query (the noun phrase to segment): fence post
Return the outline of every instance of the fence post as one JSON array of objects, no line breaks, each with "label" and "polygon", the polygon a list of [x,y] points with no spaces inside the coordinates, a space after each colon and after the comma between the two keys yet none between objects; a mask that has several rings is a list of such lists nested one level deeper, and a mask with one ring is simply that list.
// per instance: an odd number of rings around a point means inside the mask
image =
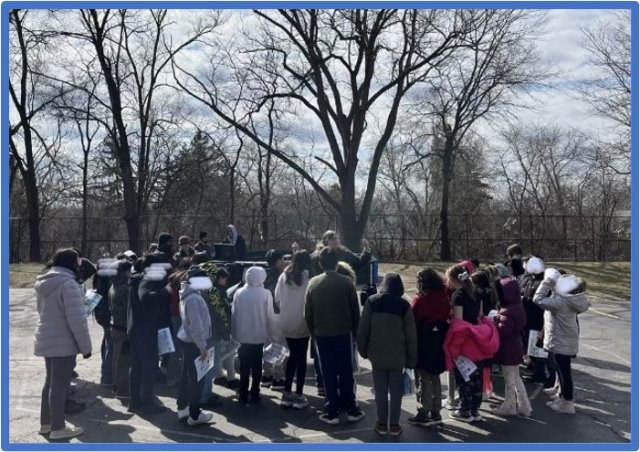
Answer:
[{"label": "fence post", "polygon": [[577,262],[578,260],[578,253],[577,238],[575,238],[574,241],[574,261]]}]

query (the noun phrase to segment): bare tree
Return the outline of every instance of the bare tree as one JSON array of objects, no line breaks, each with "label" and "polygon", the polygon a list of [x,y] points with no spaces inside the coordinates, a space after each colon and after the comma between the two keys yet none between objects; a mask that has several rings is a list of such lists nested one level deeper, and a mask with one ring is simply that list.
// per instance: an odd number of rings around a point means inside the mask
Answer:
[{"label": "bare tree", "polygon": [[617,136],[607,142],[599,159],[601,163],[621,174],[631,174],[631,150],[630,146],[632,121],[631,114],[631,10],[618,10],[611,13],[609,19],[600,21],[593,26],[582,30],[584,41],[583,47],[590,53],[589,65],[592,72],[580,92],[581,96],[590,104],[595,114],[611,121],[617,130]]},{"label": "bare tree", "polygon": [[[187,93],[205,104],[223,120],[233,125],[259,145],[287,164],[309,183],[340,217],[342,235],[347,246],[357,247],[366,228],[382,153],[394,129],[402,99],[417,82],[426,78],[434,67],[451,54],[468,31],[478,26],[473,17],[459,11],[443,10],[280,10],[276,12],[255,10],[260,22],[259,34],[249,38],[250,43],[241,49],[250,69],[252,82],[246,115],[258,114],[263,106],[270,101],[308,113],[319,123],[326,140],[330,157],[316,156],[318,162],[330,169],[339,184],[340,192],[338,200],[318,183],[317,179],[300,165],[300,151],[290,154],[269,145],[267,137],[250,129],[237,118],[229,107],[243,92],[227,97],[222,93],[215,64],[208,75],[194,72],[181,65],[174,65],[174,74],[179,84]],[[370,151],[364,196],[359,201],[356,188],[356,174],[363,156],[360,152],[366,139]],[[367,121],[372,120],[377,109],[381,111],[382,133],[374,138],[367,134]]]},{"label": "bare tree", "polygon": [[438,68],[439,76],[426,81],[418,106],[429,115],[435,116],[437,130],[442,136],[441,145],[431,151],[437,153],[442,161],[442,190],[440,214],[440,259],[452,260],[450,240],[449,221],[450,186],[461,143],[473,125],[481,119],[505,112],[517,103],[517,96],[525,93],[527,89],[539,82],[549,74],[542,66],[540,59],[536,52],[533,38],[539,33],[542,23],[539,11],[527,10],[469,10],[464,12],[472,20],[482,24],[465,36],[465,46],[450,57],[445,65]]}]

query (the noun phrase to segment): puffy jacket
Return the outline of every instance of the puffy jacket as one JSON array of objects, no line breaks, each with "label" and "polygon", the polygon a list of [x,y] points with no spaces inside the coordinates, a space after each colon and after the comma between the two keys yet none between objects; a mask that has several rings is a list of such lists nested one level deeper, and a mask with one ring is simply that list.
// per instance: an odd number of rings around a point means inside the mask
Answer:
[{"label": "puffy jacket", "polygon": [[341,275],[334,271],[328,271],[311,279],[305,296],[305,319],[311,336],[337,336],[351,333],[352,337],[356,337],[360,313],[360,308],[354,283],[350,278]]},{"label": "puffy jacket", "polygon": [[452,319],[443,347],[445,354],[445,363],[448,371],[455,369],[455,358],[461,355],[476,363],[483,360],[490,358],[498,351],[500,343],[497,329],[493,322],[488,317],[483,317],[480,324],[475,325],[460,319]]},{"label": "puffy jacket", "polygon": [[557,354],[574,356],[578,353],[579,343],[579,333],[578,314],[586,312],[589,306],[588,300],[585,293],[561,295],[555,293],[548,296],[555,284],[554,280],[548,279],[541,283],[533,298],[533,302],[545,310],[544,319],[544,349]]},{"label": "puffy jacket", "polygon": [[412,308],[416,324],[418,350],[417,369],[424,370],[434,375],[442,373],[445,369],[445,361],[443,345],[448,329],[451,309],[449,300],[444,290],[440,292],[419,294],[414,297],[412,301]]},{"label": "puffy jacket", "polygon": [[37,277],[35,285],[37,308],[39,319],[35,332],[34,351],[35,356],[50,357],[59,357],[74,356],[79,353],[84,355],[91,352],[91,342],[88,328],[86,308],[84,302],[84,295],[82,287],[76,280],[76,276],[73,271],[63,267],[53,267],[45,274]]},{"label": "puffy jacket", "polygon": [[117,269],[117,274],[111,278],[112,284],[108,296],[109,304],[112,317],[112,325],[115,330],[120,331],[126,331],[128,323],[128,303],[129,293],[128,276],[131,265],[125,261],[119,261]]},{"label": "puffy jacket", "polygon": [[366,303],[358,326],[357,341],[358,351],[362,357],[371,361],[374,369],[391,370],[406,368],[414,368],[417,361],[417,344],[415,320],[409,302],[402,298],[404,288],[400,276],[396,273],[389,273],[385,276],[382,286],[384,291],[369,298]]},{"label": "puffy jacket", "polygon": [[176,336],[182,341],[195,344],[199,350],[206,350],[206,340],[212,336],[210,315],[207,303],[202,295],[199,291],[192,289],[188,282],[182,282],[180,292],[180,311],[182,324]]},{"label": "puffy jacket", "polygon": [[511,277],[501,278],[499,282],[503,296],[502,306],[498,314],[494,319],[497,327],[500,339],[500,346],[494,358],[494,363],[505,365],[517,365],[521,363],[524,350],[522,336],[522,332],[526,324],[526,316],[517,280]]},{"label": "puffy jacket", "polygon": [[238,343],[255,344],[263,344],[270,341],[277,342],[279,338],[271,293],[264,288],[263,284],[267,274],[262,267],[250,267],[246,274],[246,285],[236,292],[232,304],[231,335]]},{"label": "puffy jacket", "polygon": [[111,285],[111,278],[108,276],[95,275],[95,292],[101,295],[101,300],[92,312],[97,323],[104,328],[109,328],[111,324],[111,312],[109,300],[109,293]]},{"label": "puffy jacket", "polygon": [[292,338],[302,338],[309,337],[309,332],[304,315],[305,295],[309,282],[309,272],[305,270],[302,279],[302,284],[299,286],[292,281],[287,284],[285,272],[281,274],[277,282],[274,300],[279,309],[279,313],[276,317],[278,326],[281,332],[285,337]]}]

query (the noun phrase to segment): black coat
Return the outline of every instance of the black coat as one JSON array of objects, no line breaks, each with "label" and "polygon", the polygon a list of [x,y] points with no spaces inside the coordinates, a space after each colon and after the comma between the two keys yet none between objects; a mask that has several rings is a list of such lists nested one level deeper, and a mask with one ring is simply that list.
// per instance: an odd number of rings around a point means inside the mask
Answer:
[{"label": "black coat", "polygon": [[443,321],[431,323],[422,322],[417,325],[418,355],[418,359],[416,369],[423,370],[434,375],[438,375],[446,370],[445,363],[445,356],[443,346],[446,335],[449,327],[448,323]]},{"label": "black coat", "polygon": [[533,302],[533,297],[543,279],[544,275],[543,273],[537,275],[525,274],[518,278],[518,282],[522,296],[523,303],[527,319],[525,329],[527,331],[533,330],[542,331],[544,323],[544,310]]}]

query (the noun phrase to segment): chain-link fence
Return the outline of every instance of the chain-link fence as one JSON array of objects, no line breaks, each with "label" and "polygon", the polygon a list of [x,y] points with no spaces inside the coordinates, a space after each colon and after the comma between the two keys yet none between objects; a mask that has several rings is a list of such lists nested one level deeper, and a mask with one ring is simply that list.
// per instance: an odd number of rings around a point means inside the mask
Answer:
[{"label": "chain-link fence", "polygon": [[[519,243],[527,253],[535,253],[549,260],[590,261],[629,261],[631,252],[631,220],[629,214],[604,218],[592,216],[525,215],[518,217],[510,215],[473,215],[455,214],[449,216],[450,246],[453,259],[475,257],[483,261],[504,259],[506,247],[513,243]],[[382,261],[426,262],[438,260],[441,246],[438,215],[371,215],[365,236],[370,240],[373,251]],[[234,222],[245,239],[250,250],[264,250],[272,248],[288,250],[294,241],[309,249],[313,249],[326,229],[339,230],[339,217],[326,215],[303,218],[299,216],[272,215],[264,222],[257,216],[238,216]],[[175,217],[155,215],[142,218],[142,238],[139,249],[145,250],[164,231],[172,233],[176,239],[181,235],[189,235],[195,244],[200,230],[208,231],[210,244],[225,239],[227,221],[219,215],[212,213],[204,215]],[[106,254],[113,255],[129,248],[125,223],[120,217],[88,217],[87,222],[87,237],[84,254],[93,259]],[[77,217],[42,218],[41,226],[42,256],[45,261],[57,248],[71,246],[81,249],[82,217]],[[10,218],[10,261],[18,262],[27,260],[29,247],[28,218]]]}]

